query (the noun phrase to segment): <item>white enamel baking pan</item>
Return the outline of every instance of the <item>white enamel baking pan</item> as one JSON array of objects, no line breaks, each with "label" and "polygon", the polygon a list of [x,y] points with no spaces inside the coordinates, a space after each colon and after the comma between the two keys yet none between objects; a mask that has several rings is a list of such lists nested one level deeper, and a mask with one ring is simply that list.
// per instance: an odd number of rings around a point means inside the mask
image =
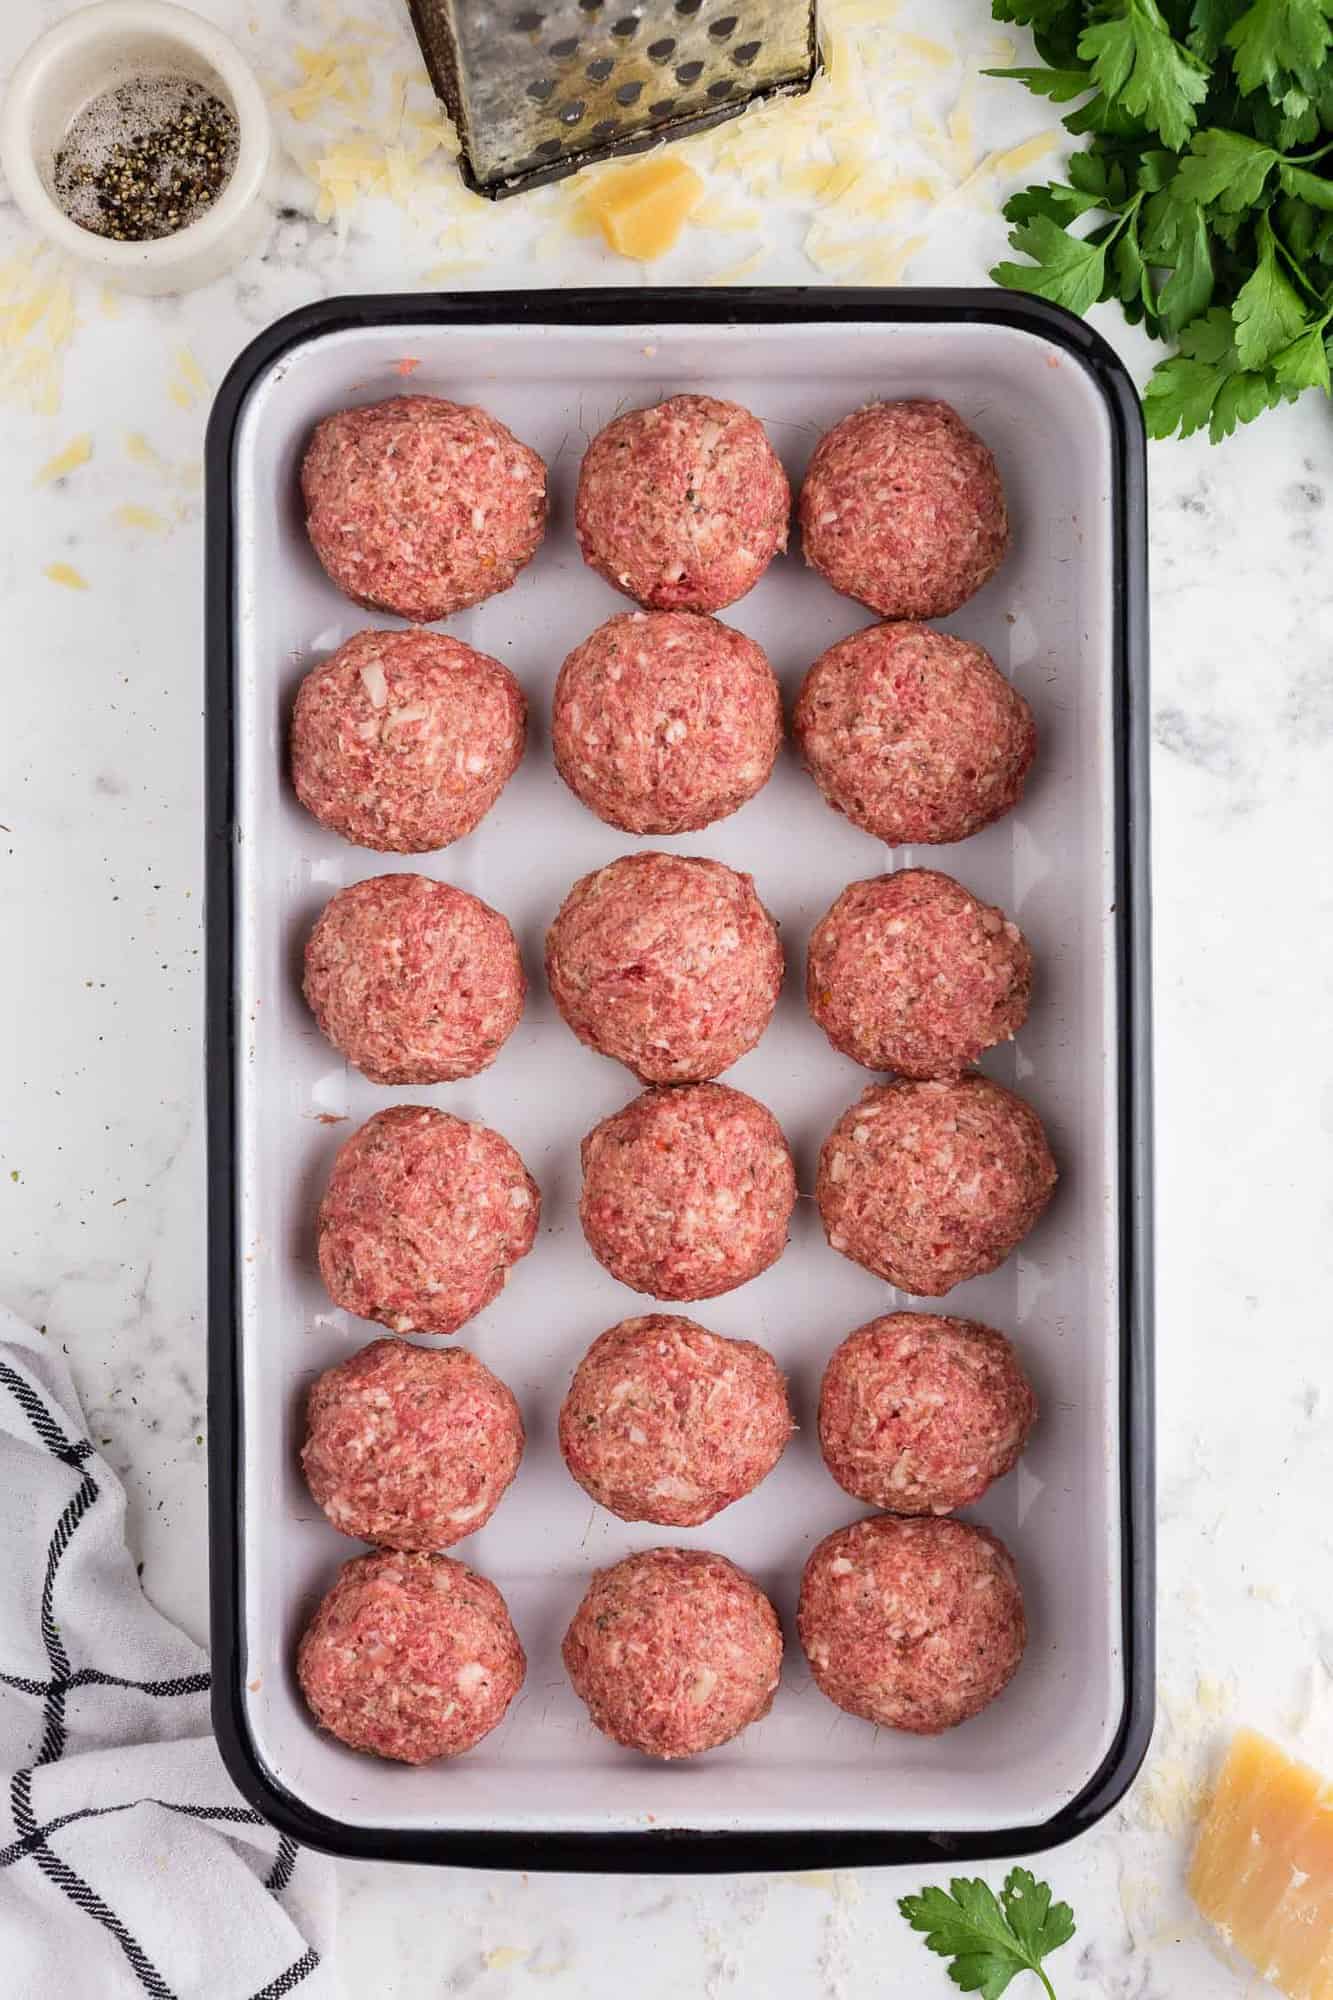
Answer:
[{"label": "white enamel baking pan", "polygon": [[[1138,407],[1124,371],[1095,333],[1053,308],[1003,292],[616,292],[333,300],[286,318],[245,351],[220,393],[208,439],[212,1594],[216,1729],[238,1784],[270,1819],[308,1843],[351,1854],[526,1867],[687,1870],[897,1861],[1031,1851],[1084,1829],[1123,1793],[1151,1731],[1152,1563],[1149,1282],[1144,461]],[[598,822],[557,780],[548,748],[549,697],[563,655],[623,602],[579,561],[572,498],[583,444],[616,411],[687,387],[737,399],[759,414],[796,482],[820,431],[866,399],[921,394],[948,398],[996,451],[1011,505],[1016,544],[998,577],[948,624],[988,648],[1035,708],[1042,747],[1021,809],[961,846],[890,853],[828,809],[788,749],[760,797],[721,825],[660,843],[749,870],[783,930],[790,976],[769,1033],[726,1077],[773,1108],[795,1148],[802,1194],[788,1252],[760,1279],[692,1310],[705,1325],[768,1345],[790,1377],[801,1432],[762,1487],[698,1531],[625,1524],[593,1506],[562,1468],[555,1416],[572,1369],[594,1334],[648,1305],[597,1266],[577,1225],[580,1136],[635,1092],[629,1073],[575,1043],[543,990],[542,933],[574,878],[640,843]],[[868,1079],[807,1020],[802,961],[810,928],[847,882],[913,861],[944,867],[1017,918],[1037,954],[1037,994],[1028,1026],[985,1066],[1033,1101],[1063,1172],[1055,1203],[1004,1267],[949,1294],[945,1310],[981,1317],[1014,1336],[1044,1414],[1023,1464],[974,1510],[1017,1554],[1032,1632],[1022,1672],[987,1713],[935,1740],[876,1731],[832,1707],[813,1685],[791,1629],[800,1571],[815,1541],[860,1511],[823,1470],[813,1431],[818,1377],[839,1338],[902,1300],[826,1246],[810,1196],[819,1141]],[[519,1478],[491,1523],[455,1551],[503,1590],[530,1659],[527,1685],[500,1729],[458,1762],[412,1770],[351,1753],[313,1726],[293,1681],[294,1643],[341,1562],[359,1550],[328,1526],[304,1489],[297,1463],[303,1396],[312,1376],[380,1331],[331,1308],[314,1266],[312,1216],[336,1149],[360,1120],[392,1101],[427,1101],[494,1125],[516,1145],[543,1188],[542,1233],[500,1298],[458,1336],[515,1389],[530,1436]],[[531,699],[530,750],[497,806],[470,838],[433,857],[384,857],[344,844],[299,808],[284,773],[288,712],[301,675],[371,617],[338,596],[303,535],[296,472],[310,429],[324,413],[411,387],[488,407],[551,466],[552,522],[541,553],[512,590],[450,623],[450,630],[511,666]],[[421,868],[482,895],[514,923],[532,984],[525,1020],[488,1074],[437,1090],[384,1091],[351,1073],[319,1035],[299,993],[300,952],[314,916],[339,886],[393,867]],[[754,1575],[780,1608],[790,1645],[773,1713],[732,1744],[686,1764],[655,1766],[598,1736],[564,1679],[559,1641],[592,1570],[669,1539],[719,1549]],[[834,593],[792,551],[726,616],[765,645],[790,700],[811,660],[869,616]]]}]

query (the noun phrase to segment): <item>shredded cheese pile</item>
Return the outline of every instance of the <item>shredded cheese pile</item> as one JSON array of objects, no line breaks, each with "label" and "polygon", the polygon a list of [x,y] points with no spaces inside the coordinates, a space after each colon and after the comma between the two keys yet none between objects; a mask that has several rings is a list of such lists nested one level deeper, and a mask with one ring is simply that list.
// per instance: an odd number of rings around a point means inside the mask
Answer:
[{"label": "shredded cheese pile", "polygon": [[368,199],[388,198],[420,228],[437,227],[442,217],[453,225],[445,247],[459,247],[458,224],[481,203],[462,186],[455,164],[460,150],[455,129],[435,94],[409,33],[338,15],[325,8],[330,37],[316,48],[298,43],[291,52],[300,81],[272,96],[288,150],[315,186],[315,219],[335,226],[342,241],[360,205]]},{"label": "shredded cheese pile", "polygon": [[[754,105],[735,121],[677,144],[682,157],[705,178],[708,188],[676,249],[676,275],[731,285],[754,279],[794,237],[810,267],[840,283],[896,284],[953,204],[997,206],[1012,184],[1065,142],[1058,125],[1006,149],[984,152],[978,140],[979,67],[1013,62],[1014,44],[993,36],[943,42],[898,21],[904,0],[820,0],[821,70],[810,92]],[[420,274],[429,285],[484,266],[495,242],[527,229],[536,262],[566,259],[569,239],[595,233],[588,196],[615,166],[596,167],[500,208],[467,192],[458,175],[458,136],[435,96],[403,15],[370,21],[338,13],[335,0],[320,0],[326,38],[290,50],[297,77],[273,97],[289,149],[314,186],[314,214],[344,238],[363,202],[388,199],[417,230],[432,234],[445,259]],[[715,269],[699,269],[714,240],[733,255]]]},{"label": "shredded cheese pile", "polygon": [[[1055,128],[1014,149],[978,157],[975,127],[976,75],[966,74],[964,49],[894,27],[900,0],[826,0],[820,11],[822,68],[810,91],[801,98],[772,100],[690,146],[707,150],[711,175],[738,187],[751,206],[713,205],[707,216],[713,227],[744,228],[760,202],[766,218],[788,214],[803,223],[802,250],[813,268],[844,283],[895,285],[927,239],[929,221],[956,197],[978,195],[1056,149],[1063,135]],[[712,274],[714,284],[739,283],[764,261],[770,242],[761,225],[759,243],[744,263]],[[962,79],[954,104],[942,119],[929,108],[930,89],[956,74]],[[998,65],[1013,59],[1012,45],[988,46],[984,59]]]}]

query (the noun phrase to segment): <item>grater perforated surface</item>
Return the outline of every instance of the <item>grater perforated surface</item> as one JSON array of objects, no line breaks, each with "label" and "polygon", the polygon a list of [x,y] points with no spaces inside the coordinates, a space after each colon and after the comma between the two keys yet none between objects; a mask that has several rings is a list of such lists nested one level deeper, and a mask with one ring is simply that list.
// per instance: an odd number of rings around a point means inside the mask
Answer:
[{"label": "grater perforated surface", "polygon": [[465,176],[479,192],[500,196],[566,174],[585,164],[730,117],[759,96],[809,87],[815,68],[815,0],[409,0],[432,77],[460,129]]}]

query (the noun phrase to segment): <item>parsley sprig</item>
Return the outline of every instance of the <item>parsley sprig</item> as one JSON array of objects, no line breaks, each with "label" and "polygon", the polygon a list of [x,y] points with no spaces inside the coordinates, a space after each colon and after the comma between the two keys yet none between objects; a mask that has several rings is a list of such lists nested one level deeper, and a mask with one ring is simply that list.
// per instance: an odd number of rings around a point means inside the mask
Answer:
[{"label": "parsley sprig", "polygon": [[1014,1868],[1007,1877],[998,1899],[981,1878],[954,1878],[947,1893],[937,1887],[900,1899],[899,1910],[914,1930],[925,1934],[927,1949],[952,1960],[948,1975],[963,1992],[979,1993],[983,2000],[999,2000],[1017,1974],[1026,1970],[1037,1976],[1049,2000],[1057,1998],[1041,1963],[1075,1934],[1072,1912],[1065,1903],[1053,1903],[1050,1887],[1023,1868]]},{"label": "parsley sprig", "polygon": [[1006,205],[1011,245],[1027,262],[1002,262],[991,274],[999,283],[1046,297],[1082,314],[1098,301],[1117,300],[1128,318],[1176,350],[1156,366],[1144,397],[1148,428],[1155,437],[1207,430],[1215,443],[1263,411],[1314,387],[1329,395],[1333,337],[1333,0],[991,0],[996,18],[1030,26],[1041,65],[987,72],[1014,79],[1055,103],[1073,105],[1063,124],[1090,144],[1070,159],[1067,180],[1026,188]]}]

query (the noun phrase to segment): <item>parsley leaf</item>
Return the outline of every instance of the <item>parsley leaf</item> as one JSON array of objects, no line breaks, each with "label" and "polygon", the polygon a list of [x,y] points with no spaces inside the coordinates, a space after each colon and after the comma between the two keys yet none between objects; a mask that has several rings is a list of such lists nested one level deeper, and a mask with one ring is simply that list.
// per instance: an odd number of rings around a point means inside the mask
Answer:
[{"label": "parsley leaf", "polygon": [[1189,45],[1202,60],[1209,63],[1213,62],[1225,45],[1227,33],[1244,10],[1245,0],[1195,0],[1190,15]]},{"label": "parsley leaf", "polygon": [[1081,11],[1081,0],[993,0],[992,9],[994,19],[1030,26],[1036,34],[1057,32],[1064,21],[1071,17],[1076,20]]},{"label": "parsley leaf", "polygon": [[1065,1903],[1053,1904],[1050,1885],[1036,1880],[1028,1870],[1016,1868],[1010,1872],[1002,1890],[1001,1900],[1005,1915],[1021,1945],[1035,1958],[1042,1959],[1069,1941],[1076,1932],[1071,1908]]},{"label": "parsley leaf", "polygon": [[1179,434],[1183,439],[1208,426],[1218,393],[1227,375],[1212,364],[1179,355],[1157,364],[1144,392],[1143,404],[1146,427],[1150,437],[1160,439]]},{"label": "parsley leaf", "polygon": [[1227,130],[1211,129],[1195,134],[1190,143],[1190,152],[1181,159],[1174,182],[1183,198],[1204,205],[1218,201],[1225,212],[1236,213],[1255,206],[1263,192],[1269,174],[1279,158],[1276,150],[1244,135]]},{"label": "parsley leaf", "polygon": [[1031,266],[1005,262],[996,266],[990,274],[996,283],[1015,290],[1038,294],[1081,315],[1101,297],[1105,282],[1105,246],[1068,235],[1049,215],[1037,215],[1010,231],[1010,247],[1035,259]]},{"label": "parsley leaf", "polygon": [[1083,192],[1075,187],[1057,183],[1048,183],[1030,187],[1015,194],[1004,204],[1003,213],[1006,220],[1016,223],[1024,222],[1035,216],[1047,216],[1061,224],[1075,220],[1079,215],[1103,205],[1097,194]]},{"label": "parsley leaf", "polygon": [[1258,371],[1242,371],[1234,374],[1224,383],[1215,402],[1209,429],[1210,439],[1216,444],[1231,435],[1239,423],[1249,422],[1277,403],[1280,395],[1270,374]]},{"label": "parsley leaf", "polygon": [[[1183,146],[1196,120],[1196,107],[1207,97],[1207,73],[1199,59],[1176,42],[1155,0],[1113,0],[1116,11],[1084,31],[1077,46],[1080,57],[1091,63],[1095,82],[1105,99],[1119,99],[1127,112],[1140,118],[1172,148]],[[1258,4],[1272,4],[1272,0],[1258,0]]]},{"label": "parsley leaf", "polygon": [[1186,210],[1175,209],[1177,218],[1170,253],[1161,258],[1171,272],[1157,294],[1156,309],[1164,330],[1177,335],[1189,321],[1207,310],[1213,296],[1215,278],[1209,234],[1202,211],[1196,207]]},{"label": "parsley leaf", "polygon": [[998,1900],[983,1879],[952,1879],[948,1892],[935,1887],[900,1899],[899,1911],[914,1930],[923,1934],[927,1949],[952,1961],[948,1975],[962,1991],[982,1994],[982,2000],[1000,2000],[1014,1978],[1024,1970],[1034,1973],[1052,2000],[1055,1992],[1040,1962],[1073,1937],[1075,1926],[1068,1905],[1051,1903],[1051,1890],[1023,1869],[1011,1870]]},{"label": "parsley leaf", "polygon": [[994,68],[981,71],[984,76],[1021,81],[1029,91],[1057,103],[1065,103],[1090,92],[1095,87],[1088,69],[1038,68]]},{"label": "parsley leaf", "polygon": [[1312,96],[1333,35],[1321,0],[1256,0],[1227,33],[1226,45],[1234,51],[1237,83],[1245,95],[1265,88],[1276,103],[1286,95],[1293,80]]},{"label": "parsley leaf", "polygon": [[1260,261],[1237,294],[1232,308],[1236,351],[1242,370],[1258,369],[1305,327],[1307,312],[1305,304],[1278,264],[1276,241],[1266,213],[1260,217],[1257,236]]},{"label": "parsley leaf", "polygon": [[1286,194],[1298,196],[1315,207],[1327,211],[1333,211],[1333,181],[1310,172],[1297,165],[1283,163],[1280,172],[1280,182]]},{"label": "parsley leaf", "polygon": [[1289,345],[1275,354],[1272,363],[1273,378],[1284,395],[1291,399],[1309,387],[1318,388],[1330,393],[1330,365],[1326,347],[1326,318],[1312,326]]},{"label": "parsley leaf", "polygon": [[1152,437],[1166,437],[1178,430],[1182,438],[1206,426],[1214,444],[1232,433],[1238,422],[1249,421],[1279,401],[1281,392],[1271,372],[1242,369],[1234,342],[1231,317],[1225,308],[1215,308],[1183,330],[1180,336],[1181,355],[1157,365],[1145,391],[1144,408],[1148,431]]}]

